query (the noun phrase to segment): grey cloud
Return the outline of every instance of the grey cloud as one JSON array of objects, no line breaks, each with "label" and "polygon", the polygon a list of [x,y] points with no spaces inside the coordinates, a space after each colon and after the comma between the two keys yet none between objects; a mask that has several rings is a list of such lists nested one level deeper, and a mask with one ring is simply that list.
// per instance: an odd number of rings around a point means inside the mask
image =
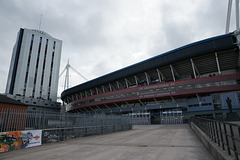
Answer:
[{"label": "grey cloud", "polygon": [[[66,65],[68,58],[70,59],[70,64],[81,73],[90,79],[109,73],[126,66],[130,65],[175,48],[195,41],[224,33],[225,29],[225,18],[227,5],[226,1],[218,1],[216,5],[216,0],[197,0],[193,2],[186,0],[171,0],[167,1],[151,0],[152,1],[144,0],[94,0],[90,1],[82,0],[73,0],[69,1],[59,0],[43,0],[39,1],[25,0],[0,0],[0,19],[1,23],[0,28],[0,63],[3,64],[0,72],[2,76],[0,80],[0,92],[4,92],[12,50],[19,28],[33,28],[38,29],[39,25],[40,15],[43,14],[41,29],[48,33],[54,37],[61,39],[63,43],[61,71]],[[72,74],[72,86],[83,82],[83,80],[76,75]],[[175,17],[176,13],[182,14],[184,21]],[[185,4],[193,3],[192,8],[183,8]],[[231,22],[231,29],[233,30],[234,22]]]}]

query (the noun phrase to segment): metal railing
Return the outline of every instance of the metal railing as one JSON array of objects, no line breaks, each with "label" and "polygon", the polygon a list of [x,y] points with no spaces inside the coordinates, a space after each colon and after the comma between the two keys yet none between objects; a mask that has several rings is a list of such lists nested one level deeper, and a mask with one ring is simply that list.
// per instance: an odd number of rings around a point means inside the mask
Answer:
[{"label": "metal railing", "polygon": [[0,132],[14,131],[31,130],[35,130],[40,129],[44,130],[49,129],[54,129],[67,128],[65,129],[71,128],[84,127],[89,126],[87,127],[100,126],[112,126],[116,127],[121,126],[126,126],[131,125],[131,122],[129,117],[125,117],[116,115],[108,115],[100,114],[92,115],[71,113],[73,114],[66,113],[68,114],[55,113],[37,112],[27,112],[26,110],[22,110],[10,108],[0,108]]},{"label": "metal railing", "polygon": [[77,127],[65,128],[61,128],[43,129],[42,132],[42,143],[47,143],[51,142],[62,141],[68,139],[83,137],[89,136],[96,135],[111,133],[115,132],[124,131],[132,129],[132,125],[128,124],[124,124],[120,125],[109,125],[91,126]]},{"label": "metal railing", "polygon": [[214,142],[224,150],[227,150],[228,155],[234,155],[235,159],[238,160],[239,160],[240,156],[240,126],[236,124],[219,121],[208,119],[196,117],[191,117],[190,120],[190,122],[192,122],[197,126]]}]

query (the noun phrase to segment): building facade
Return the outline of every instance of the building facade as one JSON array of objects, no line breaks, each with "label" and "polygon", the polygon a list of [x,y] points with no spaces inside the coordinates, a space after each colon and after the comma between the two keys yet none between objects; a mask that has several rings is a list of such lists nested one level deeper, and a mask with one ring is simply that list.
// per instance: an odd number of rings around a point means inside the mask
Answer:
[{"label": "building facade", "polygon": [[18,34],[16,42],[13,49],[12,57],[9,72],[6,89],[6,94],[28,98],[38,99],[50,101],[56,101],[57,99],[58,82],[59,74],[60,62],[62,45],[62,41],[51,36],[43,31],[30,29],[25,29],[21,28]]},{"label": "building facade", "polygon": [[9,131],[15,131],[24,130],[25,128],[25,123],[26,118],[25,114],[27,113],[28,107],[27,105],[16,100],[10,98],[5,95],[1,94],[0,95],[0,132]]},{"label": "building facade", "polygon": [[71,88],[63,92],[61,96],[62,100],[67,103],[66,112],[74,112],[94,114],[98,113],[111,114],[124,114],[131,117],[136,121],[140,123],[162,124],[167,123],[181,123],[186,120],[191,116],[201,116],[210,118],[223,119],[227,117],[227,113],[231,112],[240,113],[240,104],[239,100],[240,94],[240,73],[239,69],[240,65],[239,42],[240,31],[235,32],[207,39],[184,46],[141,62],[103,76]]}]

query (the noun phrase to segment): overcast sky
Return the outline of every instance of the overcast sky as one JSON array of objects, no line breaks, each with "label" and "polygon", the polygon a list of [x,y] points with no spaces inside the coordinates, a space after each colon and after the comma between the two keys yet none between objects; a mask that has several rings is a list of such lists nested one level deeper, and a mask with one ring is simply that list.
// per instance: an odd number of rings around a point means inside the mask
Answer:
[{"label": "overcast sky", "polygon": [[[64,0],[0,0],[0,81],[0,93],[4,93],[5,89],[13,46],[16,40],[17,34],[20,28],[39,29],[40,19],[42,13],[42,20],[40,29],[63,41],[60,73],[64,69],[69,58],[71,66],[90,80],[144,60],[184,45],[204,39],[223,34],[225,33],[228,0],[72,0],[68,1]],[[72,71],[70,71],[70,85],[73,86],[85,82],[81,77]],[[235,30],[234,4],[233,3],[232,17],[230,31]],[[59,92],[63,91],[64,79],[63,75],[59,82]]]}]

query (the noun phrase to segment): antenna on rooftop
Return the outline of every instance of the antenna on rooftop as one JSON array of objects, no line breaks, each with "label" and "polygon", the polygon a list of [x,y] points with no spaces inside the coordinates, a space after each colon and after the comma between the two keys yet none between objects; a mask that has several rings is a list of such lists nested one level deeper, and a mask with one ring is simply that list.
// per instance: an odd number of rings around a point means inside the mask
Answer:
[{"label": "antenna on rooftop", "polygon": [[[226,34],[229,33],[230,20],[231,14],[232,4],[232,0],[229,0],[228,7],[227,15],[226,30]],[[236,10],[235,9],[236,15],[236,29],[237,31],[240,27],[239,20],[240,22],[239,17],[240,19],[239,12],[239,0],[235,0],[235,4]]]},{"label": "antenna on rooftop", "polygon": [[66,73],[64,85],[64,90],[68,89],[69,87],[69,78],[70,78],[69,74],[69,70],[70,68],[76,73],[80,76],[86,81],[88,81],[88,79],[80,73],[69,64],[69,60],[68,58],[68,62],[64,69],[59,76],[59,80],[60,78],[66,70]]},{"label": "antenna on rooftop", "polygon": [[40,31],[42,19],[42,13],[40,17],[39,29]]}]

